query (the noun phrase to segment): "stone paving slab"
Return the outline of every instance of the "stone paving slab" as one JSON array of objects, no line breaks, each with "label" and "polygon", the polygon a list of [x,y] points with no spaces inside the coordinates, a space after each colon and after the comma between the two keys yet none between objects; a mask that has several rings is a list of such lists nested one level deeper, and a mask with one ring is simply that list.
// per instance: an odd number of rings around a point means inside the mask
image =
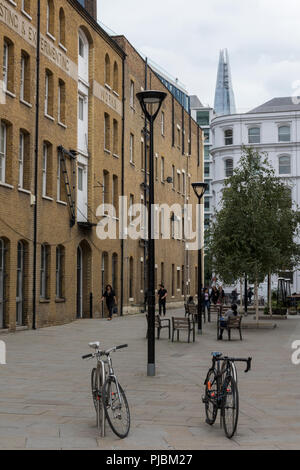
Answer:
[{"label": "stone paving slab", "polygon": [[[298,316],[278,324],[275,330],[245,330],[243,343],[233,331],[233,341],[217,342],[216,337],[216,323],[204,324],[204,335],[195,337],[197,342],[188,344],[183,334],[180,342],[171,342],[164,337],[156,343],[157,375],[153,378],[146,377],[147,343],[145,338],[146,324],[144,314],[115,319],[111,322],[100,320],[83,320],[67,325],[35,331],[29,330],[1,336],[7,345],[7,366],[0,366],[0,449],[138,449],[154,450],[231,449],[296,449],[300,447],[300,366],[296,367],[291,362],[292,342],[300,337],[300,324]],[[114,366],[129,400],[132,420],[131,432],[127,439],[119,440],[108,428],[106,437],[102,439],[98,436],[90,390],[90,372],[95,363],[91,361],[82,361],[81,356],[89,352],[88,342],[100,340],[104,348],[128,342],[129,348],[113,354]],[[247,376],[243,372],[243,366],[238,366],[240,401],[240,414],[238,432],[232,441],[227,440],[219,424],[219,418],[213,428],[206,425],[203,405],[201,401],[204,380],[211,361],[211,352],[220,350],[225,354],[247,357],[253,355],[253,369]],[[181,311],[169,312],[168,315],[183,316]]]}]

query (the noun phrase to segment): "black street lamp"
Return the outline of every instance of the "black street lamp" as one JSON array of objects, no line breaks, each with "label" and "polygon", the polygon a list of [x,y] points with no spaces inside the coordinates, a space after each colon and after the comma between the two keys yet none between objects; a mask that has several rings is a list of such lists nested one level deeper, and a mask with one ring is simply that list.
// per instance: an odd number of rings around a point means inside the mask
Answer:
[{"label": "black street lamp", "polygon": [[[202,276],[202,249],[199,245],[198,252],[198,313],[198,334],[202,334],[202,283],[203,285]],[[192,183],[193,189],[198,199],[198,204],[199,216],[198,220],[200,223],[201,217],[201,201],[205,193],[208,188],[208,184],[199,182],[197,183]],[[200,230],[200,227],[197,229]],[[198,236],[200,235],[198,232]]]},{"label": "black street lamp", "polygon": [[167,95],[166,93],[158,91],[149,90],[137,93],[137,97],[140,103],[143,112],[150,125],[150,153],[149,160],[149,202],[148,225],[148,291],[147,295],[148,303],[148,357],[147,376],[155,376],[155,242],[152,233],[152,229],[154,222],[154,122]]}]

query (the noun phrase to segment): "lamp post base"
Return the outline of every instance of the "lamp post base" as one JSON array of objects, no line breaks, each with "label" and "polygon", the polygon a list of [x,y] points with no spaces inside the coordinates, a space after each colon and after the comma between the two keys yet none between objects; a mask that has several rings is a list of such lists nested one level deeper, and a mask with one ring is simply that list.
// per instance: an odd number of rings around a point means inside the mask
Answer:
[{"label": "lamp post base", "polygon": [[154,377],[156,375],[155,370],[155,364],[148,364],[147,369],[147,376],[150,377]]}]

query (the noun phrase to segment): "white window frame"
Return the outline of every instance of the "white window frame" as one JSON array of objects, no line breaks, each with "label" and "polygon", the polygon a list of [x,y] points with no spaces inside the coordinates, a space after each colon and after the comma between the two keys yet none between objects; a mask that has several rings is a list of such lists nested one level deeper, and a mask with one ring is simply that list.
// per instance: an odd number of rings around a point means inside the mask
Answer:
[{"label": "white window frame", "polygon": [[24,188],[24,160],[25,140],[25,136],[23,132],[20,132],[19,141],[19,176],[18,187],[22,189]]},{"label": "white window frame", "polygon": [[[278,142],[280,143],[291,142],[291,126],[288,124],[282,124],[278,126]],[[281,140],[280,135],[280,129],[282,129],[283,128],[289,128],[289,139],[287,140]]]},{"label": "white window frame", "polygon": [[61,159],[60,154],[58,151],[57,166],[57,200],[60,201],[61,201]]},{"label": "white window frame", "polygon": [[49,99],[49,75],[46,71],[45,78],[45,114],[48,115],[49,115],[48,111],[49,105],[48,101]]},{"label": "white window frame", "polygon": [[9,45],[6,40],[5,42],[4,40],[3,59],[3,86],[5,91],[7,90],[8,80],[8,68],[9,50]]},{"label": "white window frame", "polygon": [[20,97],[24,102],[25,82],[25,71],[26,63],[26,59],[22,54],[21,59],[21,67],[20,84]]},{"label": "white window frame", "polygon": [[130,163],[134,164],[134,136],[131,132],[130,135]]},{"label": "white window frame", "polygon": [[[234,167],[234,162],[233,158],[226,158],[224,161],[224,167],[225,177],[228,178],[232,176],[233,175]],[[228,162],[232,162],[232,174],[230,175],[227,174],[228,166],[227,167],[228,163]]]},{"label": "white window frame", "polygon": [[130,83],[130,105],[133,109],[134,107],[134,91],[135,85],[133,80],[131,80]]},{"label": "white window frame", "polygon": [[48,146],[45,142],[43,145],[43,152],[42,171],[42,195],[43,197],[47,196],[47,172],[48,154]]},{"label": "white window frame", "polygon": [[7,146],[7,128],[6,124],[2,121],[0,121],[0,181],[1,183],[5,183],[6,166]]},{"label": "white window frame", "polygon": [[[291,165],[292,161],[291,160],[291,156],[289,155],[280,155],[278,158],[279,175],[281,176],[284,175],[290,175],[292,170]],[[288,158],[289,160],[289,172],[282,172],[280,171],[281,165],[280,163],[282,158]]]}]

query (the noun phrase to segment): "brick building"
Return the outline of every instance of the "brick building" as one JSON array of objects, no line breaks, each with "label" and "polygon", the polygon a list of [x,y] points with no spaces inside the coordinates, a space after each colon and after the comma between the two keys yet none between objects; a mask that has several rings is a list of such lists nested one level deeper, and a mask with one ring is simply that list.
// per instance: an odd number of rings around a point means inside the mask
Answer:
[{"label": "brick building", "polygon": [[[3,0],[0,4],[0,69],[1,90],[0,101],[0,328],[12,330],[33,325],[34,315],[37,327],[65,323],[81,317],[100,316],[107,314],[99,302],[102,288],[108,283],[112,283],[124,305],[124,311],[139,309],[144,297],[146,249],[142,240],[98,240],[96,226],[102,216],[97,209],[101,203],[117,203],[119,196],[127,195],[130,200],[141,201],[145,196],[145,170],[142,156],[147,149],[147,136],[144,131],[145,123],[134,94],[145,87],[145,62],[125,39],[120,37],[111,39],[96,22],[96,1],[50,0],[41,2],[40,37],[38,41],[37,2],[28,0]],[[202,180],[202,135],[197,125],[169,93],[156,125],[156,199],[167,203],[188,201],[190,180]],[[157,280],[163,279],[170,291],[170,300],[180,303],[187,292],[195,293],[196,253],[186,251],[184,240],[157,241]],[[147,73],[147,88],[165,88],[149,67]],[[165,182],[166,176],[174,176],[172,186]],[[36,88],[37,64],[39,84]],[[39,49],[40,59],[36,61]]]}]

